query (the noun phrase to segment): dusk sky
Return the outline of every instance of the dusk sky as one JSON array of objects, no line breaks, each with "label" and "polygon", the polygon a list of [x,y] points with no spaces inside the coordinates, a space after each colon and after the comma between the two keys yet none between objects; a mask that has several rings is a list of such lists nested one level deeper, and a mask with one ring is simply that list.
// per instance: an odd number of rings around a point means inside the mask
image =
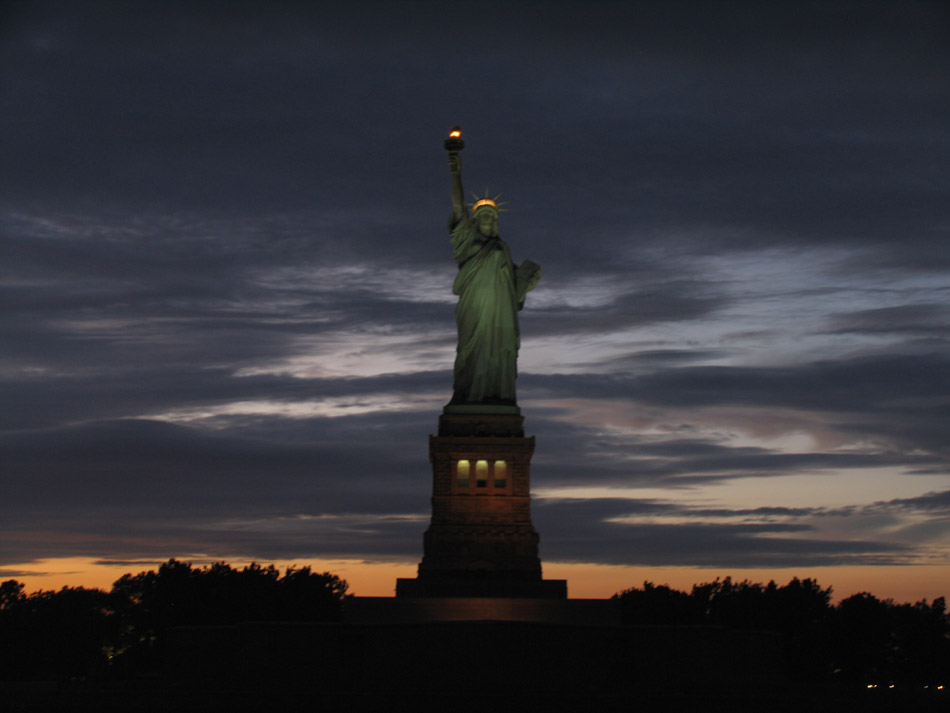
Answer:
[{"label": "dusk sky", "polygon": [[449,181],[443,138],[456,123],[464,130],[463,175],[466,191],[500,193],[510,202],[499,227],[515,258],[542,264],[541,282],[522,311],[518,390],[527,435],[538,437],[532,468],[533,510],[546,577],[568,578],[570,596],[607,596],[647,580],[682,587],[723,576],[760,581],[813,577],[841,598],[862,590],[908,602],[950,594],[950,2],[655,2],[424,3],[130,2],[5,2],[0,10],[0,468],[0,574],[46,590],[68,584],[102,585],[167,560],[298,563],[341,574],[357,595],[392,595],[396,577],[413,577],[429,515],[428,437],[451,394],[455,336]]}]

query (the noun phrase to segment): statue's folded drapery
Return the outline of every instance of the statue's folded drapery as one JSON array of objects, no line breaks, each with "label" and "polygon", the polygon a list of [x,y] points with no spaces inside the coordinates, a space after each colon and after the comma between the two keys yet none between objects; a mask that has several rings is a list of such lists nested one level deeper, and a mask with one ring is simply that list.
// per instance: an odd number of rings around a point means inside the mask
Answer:
[{"label": "statue's folded drapery", "polygon": [[512,262],[507,244],[497,237],[488,237],[478,231],[470,218],[465,216],[458,220],[450,220],[451,239],[454,246],[454,258],[460,269],[452,290],[460,297],[455,312],[458,329],[458,344],[455,364],[453,403],[502,403],[515,404],[516,359],[520,343],[518,312],[523,305],[526,293],[537,283],[539,266],[527,260],[518,268]]}]

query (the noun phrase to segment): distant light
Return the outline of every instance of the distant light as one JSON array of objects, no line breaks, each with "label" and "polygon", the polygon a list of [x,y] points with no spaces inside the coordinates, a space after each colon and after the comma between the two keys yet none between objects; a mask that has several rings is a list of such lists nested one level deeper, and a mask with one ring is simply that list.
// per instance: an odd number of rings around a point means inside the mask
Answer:
[{"label": "distant light", "polygon": [[454,130],[450,132],[449,136],[452,138],[458,138],[462,135],[460,130]]},{"label": "distant light", "polygon": [[887,687],[890,689],[896,688],[894,684],[891,684]]}]

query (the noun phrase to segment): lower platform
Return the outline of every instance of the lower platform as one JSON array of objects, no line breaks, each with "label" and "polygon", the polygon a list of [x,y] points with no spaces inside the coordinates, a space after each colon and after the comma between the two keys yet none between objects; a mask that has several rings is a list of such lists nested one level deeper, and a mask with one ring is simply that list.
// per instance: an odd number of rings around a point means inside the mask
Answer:
[{"label": "lower platform", "polygon": [[347,602],[346,621],[353,624],[382,624],[463,621],[514,621],[577,625],[619,626],[623,622],[620,602],[616,600],[548,598],[549,599],[474,597],[394,598],[389,597],[354,597]]},{"label": "lower platform", "polygon": [[411,598],[473,598],[478,597],[540,599],[567,599],[567,581],[563,580],[470,578],[470,579],[447,578],[443,579],[427,578],[399,578],[396,582],[396,595],[398,599]]}]

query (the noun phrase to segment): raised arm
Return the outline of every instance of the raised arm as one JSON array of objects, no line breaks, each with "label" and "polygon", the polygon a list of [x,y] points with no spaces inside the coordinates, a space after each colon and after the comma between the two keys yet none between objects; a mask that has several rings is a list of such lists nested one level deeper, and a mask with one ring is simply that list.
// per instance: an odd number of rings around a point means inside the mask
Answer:
[{"label": "raised arm", "polygon": [[461,160],[458,152],[451,151],[449,154],[449,165],[451,177],[451,193],[453,208],[453,220],[457,222],[467,215],[466,209],[464,203],[464,197],[461,180]]}]

